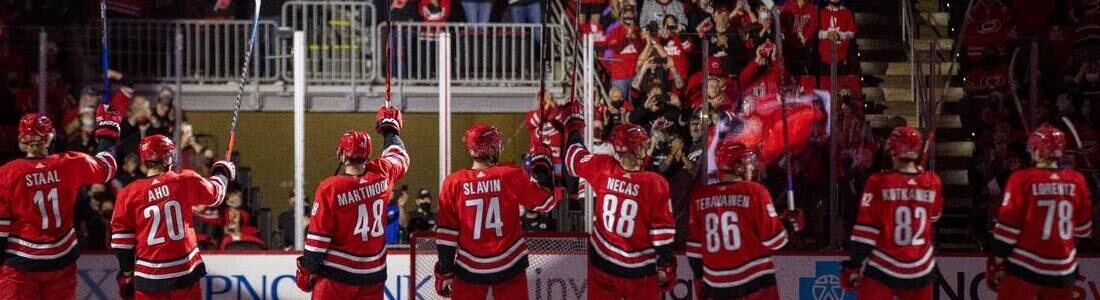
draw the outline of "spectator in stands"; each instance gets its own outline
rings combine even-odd
[[[175,92],[170,88],[165,87],[159,91],[151,119],[152,121],[153,127],[164,133],[171,137],[175,132],[176,121],[175,110],[173,103],[175,96]]]
[[[468,23],[489,23],[492,11],[493,1],[489,0],[460,0],[461,5]]]
[[[406,227],[406,231],[410,236],[421,231],[430,231],[435,229],[436,221],[436,213],[432,211],[433,199],[430,191],[426,189],[420,189],[417,197],[415,201],[416,207],[414,211],[409,212],[405,210],[401,210],[401,222]]]
[[[288,206],[286,210],[279,214],[278,219],[278,228],[281,240],[284,250],[289,250],[293,249],[295,236],[295,221],[294,217],[295,205],[295,193],[293,189],[289,191],[288,200]],[[303,210],[304,225],[302,234],[305,235],[305,230],[308,226],[311,209],[308,199],[304,199]]]
[[[146,136],[157,134],[168,134],[152,125],[152,113],[149,101],[143,96],[139,95],[135,95],[130,105],[130,110],[128,118],[121,124],[120,143],[119,148],[125,153],[136,150],[140,139]]]
[[[611,86],[627,92],[635,75],[639,57],[643,49],[647,49],[647,41],[643,38],[642,33],[637,21],[633,6],[628,5],[626,9],[620,14],[619,22],[612,24],[606,31],[606,38],[596,46],[607,47],[608,59],[604,64],[608,70],[611,81]]]
[[[532,24],[542,24],[543,0],[508,0],[509,8],[513,23]],[[541,31],[536,29],[534,33],[534,37],[535,45],[541,45]]]
[[[608,5],[608,0],[580,0],[581,26],[580,32],[598,33],[602,31],[600,19]]]
[[[841,0],[828,0],[826,7],[820,11],[820,21],[818,35],[819,42],[818,47],[818,53],[821,58],[822,66],[819,74],[828,74],[830,65],[832,60],[832,50],[835,45],[836,53],[836,61],[838,65],[838,72],[845,75],[849,74],[851,69],[848,65],[848,51],[854,39],[857,30],[853,13],[841,4]]]
[[[144,178],[146,173],[137,153],[136,152],[128,154],[124,157],[121,169],[116,176],[111,182],[112,185],[116,190],[121,188],[138,179]]]
[[[247,248],[251,249],[256,248],[263,248],[264,242],[259,238],[257,228],[251,224],[251,213],[245,208],[242,192],[238,189],[233,189],[226,196],[225,202],[226,206],[221,210],[219,224],[223,229],[223,237],[219,244],[222,249],[230,248],[232,244],[240,242],[246,242],[257,246]]]
[[[408,197],[408,185],[402,185],[401,187],[393,192],[391,198],[386,207],[386,217],[385,226],[386,244],[391,245],[402,243],[403,230],[401,228],[400,216],[402,211],[407,203]]]
[[[713,31],[715,24],[715,14],[717,11],[710,0],[695,0],[695,8],[688,11],[686,15],[686,22],[687,26],[683,31],[687,33],[708,34]]]
[[[972,7],[966,17],[967,21],[963,33],[963,45],[966,50],[966,60],[972,62],[979,62],[988,49],[1002,56],[1007,55],[1007,47],[1011,46],[1015,39],[1015,23],[1008,7],[1000,0],[978,0]]]
[[[74,123],[79,124],[78,131],[70,132],[67,135],[65,144],[66,144],[65,148],[70,151],[90,151],[95,149],[96,144],[96,140],[93,134],[94,126],[94,119],[91,111],[85,112],[83,110]]]
[[[109,223],[113,212],[114,196],[101,184],[97,184],[89,187],[86,196],[88,200],[85,209],[82,210],[88,213],[78,213],[78,219],[84,220],[81,223],[81,233],[80,246],[82,250],[105,250],[109,249],[108,242]]]
[[[421,0],[419,6],[418,11],[421,18],[425,23],[443,23],[447,21],[451,13],[451,5],[450,0]]]
[[[679,33],[683,27],[675,16],[667,15],[659,24],[655,29],[647,25],[648,41],[653,45],[651,55],[656,54],[663,58],[667,59],[669,69],[682,81],[687,80],[690,64],[688,60],[689,54],[694,48],[690,38],[681,37]],[[679,84],[677,88],[682,88],[684,84]]]
[[[816,18],[819,8],[808,0],[787,1],[781,8],[781,22],[783,31],[786,35],[783,47],[788,70],[796,75],[808,74],[809,58],[813,56],[813,45],[815,41],[818,23]]]
[[[683,4],[678,0],[644,0],[642,4],[640,17],[639,20],[640,24],[648,24],[652,22],[662,22],[668,16],[673,16],[675,20],[680,27],[685,27],[687,18],[685,12]]]
[[[735,32],[742,36],[741,40],[744,40],[753,24],[757,23],[758,17],[753,5],[750,5],[747,0],[736,0],[736,3],[732,11],[729,12],[726,18],[731,31]]]

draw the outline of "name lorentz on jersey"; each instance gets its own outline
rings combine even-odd
[[[1011,175],[1005,187],[1004,197],[993,232],[993,254],[1007,260],[1006,271],[1016,275],[1030,282],[1042,283],[1057,286],[1068,286],[1076,282],[1078,270],[1075,239],[1088,237],[1092,234],[1091,206],[1090,193],[1083,177],[1080,173],[1070,169],[1047,169],[1034,167],[1017,171]]]

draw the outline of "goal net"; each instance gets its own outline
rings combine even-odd
[[[529,299],[585,299],[587,266],[588,235],[582,232],[571,233],[561,232],[527,232],[525,236],[528,249],[529,265],[527,269]],[[410,260],[411,268],[410,293],[414,300],[423,299],[427,300],[444,298],[435,293],[434,284],[434,267],[438,259],[434,232],[422,232],[414,235],[410,242]]]

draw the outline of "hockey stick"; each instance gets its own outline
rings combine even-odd
[[[102,31],[101,41],[102,45],[101,52],[101,65],[103,73],[103,80],[102,103],[105,106],[109,106],[110,102],[111,93],[110,89],[109,62],[108,26],[107,19],[107,5],[106,0],[102,0],[100,6],[100,12]]]
[[[391,107],[392,95],[392,73],[394,60],[393,57],[393,42],[394,42],[392,33],[393,29],[392,22],[392,7],[393,3],[387,3],[386,26],[386,39],[384,43],[386,44],[385,51],[385,58],[387,61],[387,66],[385,76],[385,107]],[[440,74],[436,76],[443,76]]]
[[[1020,47],[1016,47],[1010,60],[1009,69],[1010,91],[1012,95],[1012,98],[1022,126],[1025,132],[1030,132],[1030,127],[1022,105],[1022,102],[1019,97],[1018,91],[1019,87],[1019,83],[1016,79],[1015,73],[1016,59],[1019,57]]]
[[[234,147],[239,116],[245,85],[249,72],[250,61],[252,57],[259,25],[260,11],[262,0],[255,0],[254,14],[253,19],[250,37],[246,50],[241,71],[241,75],[238,87],[238,93],[235,98],[235,106],[233,112],[229,130],[229,138],[225,155],[225,160],[231,160]]]
[[[787,85],[782,81],[790,81],[786,72],[785,59],[783,51],[783,43],[782,26],[778,9],[773,8],[771,11],[773,25],[770,27],[775,31],[776,53],[777,58],[774,65],[779,68],[780,92],[778,96],[781,106],[781,115],[783,127],[783,145],[787,158],[785,162],[787,207],[789,211],[796,211],[794,190],[793,171],[793,154],[790,150],[789,143],[789,130],[787,113],[787,102],[783,91]]]
[[[1072,136],[1078,151],[1076,157],[1079,157],[1084,161],[1085,167],[1089,169],[1089,173],[1095,187],[1100,187],[1100,172],[1094,168],[1092,163],[1088,156],[1083,153],[1084,149],[1083,143],[1079,134],[1071,120],[1066,115],[1060,118]]]

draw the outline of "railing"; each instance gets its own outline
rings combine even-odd
[[[108,33],[112,68],[124,71],[130,78],[140,81],[171,81],[176,79],[175,60],[175,34],[182,34],[182,76],[180,80],[184,82],[204,82],[233,81],[239,78],[245,50],[251,26],[249,21],[187,20],[161,21],[156,20],[112,20],[108,25]],[[276,23],[268,21],[260,22],[252,68],[253,79],[261,81],[271,81],[276,80],[281,61],[267,59],[276,53],[275,43]],[[83,35],[87,51],[99,52],[99,34]]]
[[[282,6],[282,25],[294,30],[306,31],[308,53],[307,58],[307,78],[313,83],[368,83],[378,78],[377,61],[373,57],[380,57],[378,48],[382,40],[375,39],[375,7],[368,2],[289,1]],[[291,71],[288,67],[282,74],[282,79],[291,80]],[[286,57],[287,63],[291,59]]]
[[[392,43],[389,61],[378,51],[377,61],[389,68],[394,81],[409,84],[436,84],[435,64],[437,44],[435,34],[441,32],[447,32],[451,34],[452,60],[451,83],[467,85],[492,85],[501,84],[524,85],[537,85],[541,79],[540,72],[547,72],[546,81],[559,82],[564,79],[564,72],[552,66],[560,65],[564,50],[559,48],[551,49],[551,54],[545,57],[551,70],[541,70],[540,51],[536,38],[543,29],[539,24],[485,24],[441,23],[437,24],[396,22],[390,28],[383,24],[378,27],[378,40],[386,40],[388,36]],[[547,25],[541,36],[558,36],[561,30],[560,26]]]

